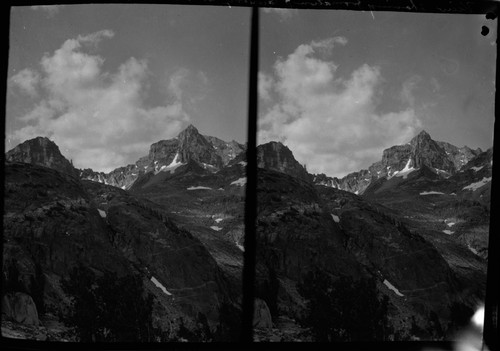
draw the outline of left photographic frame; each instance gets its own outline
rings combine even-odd
[[[241,333],[242,280],[245,222],[246,154],[250,8],[213,6],[90,4],[89,5],[11,6],[6,101],[5,175],[3,268],[2,337],[10,339],[81,342],[193,342],[238,341]]]

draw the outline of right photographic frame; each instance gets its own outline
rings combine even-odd
[[[258,75],[256,257],[255,276],[254,341],[314,341],[339,342],[394,341],[462,341],[481,348],[485,300],[489,312],[498,305],[492,298],[491,256],[493,224],[492,217],[493,142],[497,48],[497,15],[482,13],[438,13],[383,11],[373,10],[356,11],[337,9],[260,8]]]

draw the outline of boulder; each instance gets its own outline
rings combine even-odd
[[[254,328],[265,329],[269,329],[273,326],[271,314],[269,309],[267,305],[263,300],[256,298],[254,302],[254,307],[253,326]]]
[[[5,294],[2,299],[2,314],[5,314],[7,318],[11,319],[19,323],[30,325],[38,326],[40,324],[39,321],[37,309],[35,304],[31,296],[21,292],[14,292]]]

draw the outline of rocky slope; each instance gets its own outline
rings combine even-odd
[[[129,191],[136,196],[153,201],[164,209],[175,222],[185,228],[203,243],[231,283],[229,289],[238,297],[241,293],[241,277],[243,264],[244,202],[246,179],[246,162],[240,157],[241,161],[231,163],[216,172],[209,171],[193,161],[178,167],[174,173],[166,172],[161,172],[157,174],[149,173],[138,178]]]
[[[491,150],[475,155],[457,170],[453,161],[444,157],[445,148],[431,139],[426,133],[422,133],[408,144],[385,150],[382,161],[370,169],[385,175],[375,180],[368,169],[346,177],[341,181],[316,175],[315,186],[292,167],[282,166],[292,164],[293,154],[287,156],[287,162],[276,165],[276,160],[283,159],[278,155],[272,155],[273,149],[269,148],[267,157],[275,162],[260,162],[258,174],[257,261],[257,295],[269,305],[276,328],[282,319],[299,320],[307,307],[307,301],[299,292],[298,285],[307,273],[317,268],[334,276],[349,276],[359,279],[376,278],[379,294],[389,297],[391,326],[400,333],[396,337],[428,339],[451,336],[454,321],[450,311],[454,305],[474,307],[484,299],[486,276],[487,232],[489,217],[486,193],[490,183],[484,180],[491,176]],[[258,330],[259,340],[273,340],[287,331],[278,329],[273,332]],[[440,336],[432,334],[429,318],[434,313],[443,327]],[[360,183],[365,187],[364,196],[354,194]],[[334,189],[342,184],[350,192]],[[449,235],[446,230],[457,231],[458,236]],[[485,200],[481,203],[477,200],[482,194]],[[452,195],[433,194],[440,192]]]
[[[90,181],[82,181],[52,169],[24,163],[8,162],[6,166],[5,191],[3,285],[6,289],[24,293],[32,297],[42,319],[68,313],[69,300],[61,288],[61,279],[67,279],[72,268],[81,265],[90,268],[98,274],[113,272],[119,276],[137,274],[141,276],[147,290],[153,294],[155,299],[154,318],[156,326],[164,332],[165,337],[174,338],[182,326],[192,330],[196,330],[199,314],[204,315],[212,332],[219,328],[223,319],[220,314],[222,304],[233,304],[227,279],[205,246],[187,230],[177,226],[160,206],[147,200],[136,197],[118,188]]]
[[[370,203],[351,193],[323,186],[314,186],[297,178],[270,170],[259,169],[258,174],[257,261],[257,295],[269,305],[275,323],[284,318],[295,320],[301,318],[307,309],[306,301],[297,288],[308,272],[318,269],[335,277],[348,276],[358,279],[372,278],[376,280],[379,294],[390,299],[390,316],[392,327],[407,338],[411,337],[410,329],[416,325],[423,330],[429,327],[427,315],[435,312],[443,325],[450,323],[450,305],[458,301],[472,307],[484,297],[485,264],[469,253],[460,252],[471,271],[466,277],[455,269],[440,250],[416,231],[411,230],[389,209]],[[418,336],[425,339],[433,338],[430,334],[423,333]],[[475,287],[472,291],[469,284]]]
[[[404,177],[382,178],[371,183],[362,196],[386,205],[411,222],[413,227],[426,233],[429,240],[439,242],[445,241],[460,244],[473,253],[484,259],[488,257],[488,244],[492,167],[492,149],[478,155],[472,159],[451,177],[443,178],[425,165]],[[453,250],[444,246],[443,252]]]

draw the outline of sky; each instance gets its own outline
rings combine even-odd
[[[250,12],[249,8],[165,5],[65,5],[61,6],[37,6],[13,7],[11,13],[10,42],[6,110],[6,124],[5,147],[7,151],[24,141],[39,136],[47,136],[57,144],[65,157],[72,160],[75,167],[107,172],[124,165],[134,163],[141,157],[147,154],[152,143],[174,137],[189,124],[193,124],[202,134],[215,136],[227,141],[246,142],[247,131]]]
[[[250,9],[217,6],[141,5],[65,5],[12,7],[7,93],[5,149],[9,150],[21,142],[39,136],[46,136],[56,142],[65,156],[77,167],[107,172],[135,161],[147,154],[151,143],[174,137],[191,122],[203,134],[245,143],[247,131]],[[494,80],[496,53],[496,22],[479,15],[427,14],[357,11],[263,9],[261,13],[259,72],[259,143],[275,140],[286,144],[309,172],[339,177],[364,168],[381,159],[383,149],[407,142],[423,129],[434,139],[481,149],[491,148],[494,113]],[[483,24],[491,30],[487,36],[481,35]]]
[[[374,162],[379,161],[385,148],[406,143],[422,130],[426,130],[434,140],[445,141],[455,145],[486,149],[492,146],[494,111],[496,43],[496,20],[488,20],[482,15],[428,14],[414,13],[265,9],[261,16],[259,83],[259,127],[258,142],[281,141],[291,149],[295,157],[311,173],[320,173],[340,177],[352,172],[367,168]],[[490,28],[489,35],[483,36],[481,31],[483,24]]]

